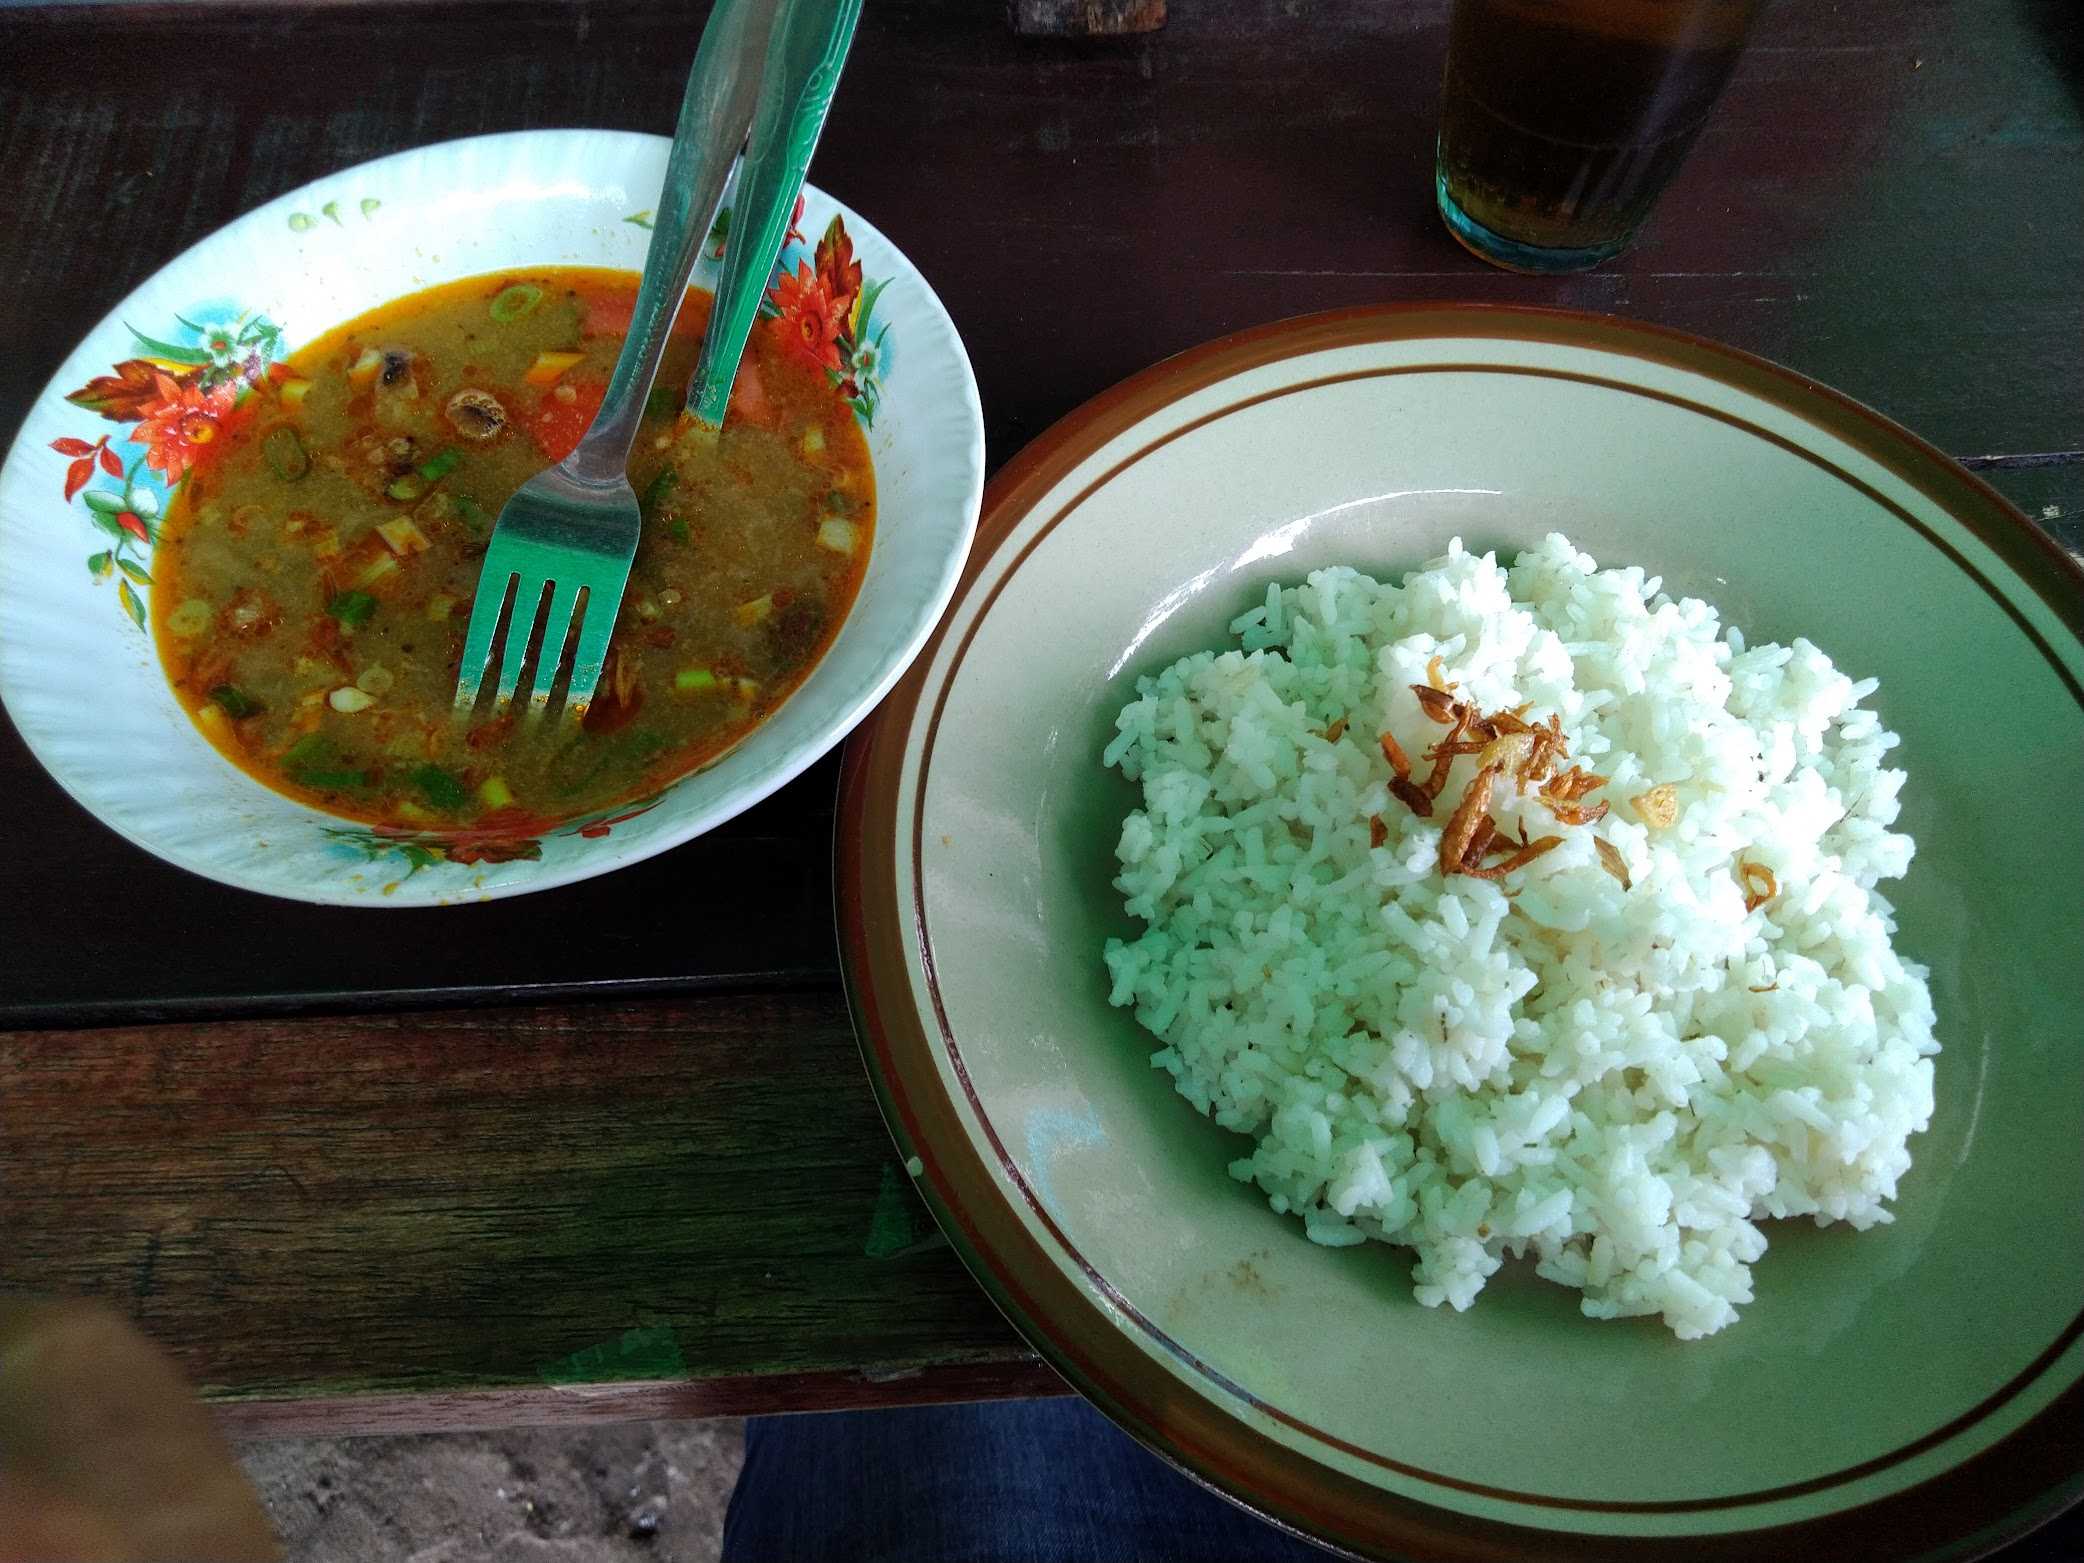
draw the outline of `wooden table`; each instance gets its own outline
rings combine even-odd
[[[0,1286],[110,1296],[173,1348],[239,1434],[364,1431],[836,1405],[1043,1391],[1055,1383],[988,1306],[911,1200],[865,1085],[839,992],[822,895],[835,768],[830,760],[761,811],[762,851],[809,865],[812,895],[710,908],[683,927],[688,960],[733,939],[706,992],[382,1011],[0,1033]],[[1720,110],[1639,250],[1593,275],[1546,281],[1485,271],[1449,242],[1430,206],[1445,0],[1179,0],[1164,32],[1110,45],[1012,38],[997,7],[968,0],[873,0],[814,173],[889,233],[942,293],[976,361],[994,465],[1076,403],[1153,360],[1230,329],[1327,306],[1400,298],[1513,300],[1609,310],[1711,335],[1789,364],[1876,406],[1970,463],[2075,550],[2084,523],[2084,14],[2066,0],[1855,0],[1771,9]],[[612,0],[440,5],[128,6],[0,12],[0,435],[91,322],[174,252],[234,214],[316,175],[395,149],[467,133],[536,125],[668,126],[696,29],[679,7]],[[53,834],[94,832],[6,733],[0,741],[0,796],[24,853]],[[107,937],[81,961],[151,961],[157,940],[102,878],[71,886],[46,859],[48,893],[108,896]],[[665,860],[693,886],[744,870],[746,835],[696,842]],[[242,913],[264,932],[278,909],[256,902]]]

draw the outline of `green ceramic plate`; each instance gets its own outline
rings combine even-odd
[[[1701,341],[1588,316],[1424,307],[1320,316],[1230,338],[1159,366],[1073,414],[999,475],[965,584],[934,642],[848,753],[839,860],[843,945],[858,1030],[892,1130],[951,1240],[1013,1321],[1079,1389],[1154,1449],[1265,1515],[1363,1555],[1492,1558],[1970,1557],[2043,1519],[2084,1490],[2084,896],[2084,584],[2075,568],[1990,490],[1881,417],[1774,367]],[[1405,1253],[1316,1247],[1224,1170],[1243,1142],[1195,1115],[1147,1063],[1152,1041],[1107,1001],[1101,942],[1122,930],[1111,849],[1132,793],[1097,758],[1136,675],[1222,638],[1226,621],[1280,582],[1336,561],[1392,577],[1442,551],[1449,537],[1510,550],[1560,528],[1606,564],[1635,563],[1716,604],[1754,640],[1807,635],[1856,676],[1878,675],[1882,718],[1900,733],[1916,865],[1896,888],[1902,948],[1930,966],[1941,1028],[1937,1111],[1888,1226],[1865,1234],[1777,1223],[1740,1324],[1686,1345],[1652,1321],[1586,1322],[1571,1293],[1507,1269],[1465,1315],[1413,1303]]]

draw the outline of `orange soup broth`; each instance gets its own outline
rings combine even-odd
[[[581,723],[464,719],[451,708],[465,630],[492,521],[520,483],[569,451],[593,417],[630,319],[637,278],[594,268],[540,268],[446,283],[357,317],[308,345],[251,392],[169,506],[154,560],[154,635],[172,688],[218,751],[267,787],[334,814],[396,830],[514,835],[649,795],[725,753],[781,705],[827,652],[858,592],[874,529],[876,490],[864,435],[829,375],[770,321],[755,327],[721,436],[703,437],[679,413],[712,299],[692,289],[679,318],[629,464],[644,527],[600,691]]]

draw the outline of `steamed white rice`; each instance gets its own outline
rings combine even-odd
[[[1881,1223],[1933,1107],[1934,1016],[1923,969],[1893,951],[1893,912],[1875,885],[1906,872],[1913,842],[1892,830],[1904,774],[1882,763],[1897,740],[1863,704],[1877,685],[1848,678],[1806,640],[1752,647],[1704,601],[1668,598],[1639,568],[1603,570],[1555,534],[1508,568],[1459,546],[1396,587],[1346,569],[1323,569],[1232,624],[1245,649],[1198,653],[1140,682],[1104,758],[1141,784],[1143,804],[1123,822],[1116,884],[1145,933],[1106,947],[1113,997],[1164,1043],[1153,1056],[1195,1108],[1255,1142],[1229,1169],[1328,1246],[1378,1240],[1413,1248],[1416,1298],[1465,1310],[1507,1258],[1532,1257],[1539,1275],[1581,1291],[1586,1316],[1658,1315],[1683,1340],[1720,1331],[1752,1297],[1750,1268],[1767,1250],[1761,1219],[1800,1216],[1862,1228]],[[1391,797],[1378,733],[1391,730],[1414,759],[1441,736],[1411,694],[1433,656],[1484,712],[1532,702],[1531,720],[1558,713],[1573,762],[1606,777],[1610,813],[1591,827],[1560,828],[1541,801],[1500,787],[1493,817],[1565,844],[1497,882],[1440,873],[1440,833],[1476,762],[1460,760],[1430,820]],[[1668,828],[1647,824],[1629,800],[1674,783],[1680,814]],[[1770,868],[1779,893],[1747,914],[1738,858]],[[1632,889],[1599,864],[1595,834],[1622,854]],[[1371,848],[1371,816],[1389,833]]]

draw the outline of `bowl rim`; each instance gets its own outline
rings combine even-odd
[[[2084,1420],[2084,1377],[1995,1443],[1913,1485],[1868,1502],[1745,1530],[1630,1536],[1531,1526],[1440,1507],[1368,1484],[1267,1438],[1200,1388],[1190,1409],[1139,1394],[1132,1379],[1161,1372],[1121,1353],[1170,1352],[1204,1386],[1220,1386],[1264,1416],[1295,1422],[1198,1361],[1138,1313],[1056,1228],[1001,1145],[972,1089],[939,995],[915,875],[897,831],[921,706],[944,701],[962,654],[929,686],[947,640],[1017,527],[1085,461],[1158,412],[1207,387],[1257,369],[1340,348],[1426,339],[1504,339],[1619,354],[1729,385],[1838,438],[1963,524],[2084,644],[2084,570],[2003,496],[1924,440],[1868,406],[1769,360],[1688,332],[1584,311],[1512,305],[1415,302],[1359,306],[1284,319],[1224,336],[1159,362],[1094,397],[1047,429],[993,477],[963,581],[924,653],[844,749],[835,833],[835,908],[845,992],[866,1071],[900,1156],[918,1168],[913,1180],[957,1253],[1020,1335],[1077,1389],[1170,1464],[1273,1524],[1350,1555],[1427,1555],[1458,1558],[1743,1558],[1774,1549],[1854,1548],[1877,1529],[1925,1538],[1929,1555],[1976,1555],[2017,1537],[2084,1496],[2084,1456],[2063,1446],[2067,1430]],[[1675,1513],[1789,1498],[1849,1481],[1942,1444],[2014,1396],[2084,1336],[2082,1311],[2035,1361],[1982,1404],[1903,1449],[1848,1470],[1758,1495],[1640,1504],[1537,1499],[1556,1509]],[[929,1060],[942,1047],[992,1145],[977,1144]],[[2034,625],[1984,582],[2081,705],[2084,688]],[[1001,1184],[1017,1190],[1061,1251],[1053,1255],[1028,1227]],[[1417,1472],[1437,1484],[1525,1503],[1531,1497]],[[914,989],[906,953],[920,960],[928,991]],[[999,592],[993,587],[970,623],[972,635]],[[868,908],[895,904],[905,916],[872,918]],[[1981,579],[1946,543],[1926,533],[1959,566]],[[1054,1269],[1066,1257],[1084,1276],[1079,1282]],[[940,1035],[930,1037],[922,1008],[933,1010]],[[1907,511],[1866,490],[1916,527]]]
[[[231,864],[198,859],[111,822],[75,783],[75,777],[8,710],[8,719],[38,764],[71,800],[113,835],[178,868],[236,889],[313,904],[368,910],[469,904],[544,891],[598,877],[682,846],[741,815],[792,782],[840,744],[886,695],[928,642],[957,587],[976,534],[984,485],[985,442],[981,399],[969,351],[944,302],[920,269],[888,235],[841,198],[806,179],[804,190],[844,215],[850,232],[880,240],[917,286],[919,307],[927,322],[945,332],[957,373],[952,387],[969,436],[960,450],[946,449],[945,458],[966,491],[960,545],[939,562],[928,607],[889,661],[852,700],[840,703],[804,743],[709,806],[653,836],[623,836],[555,868],[504,883],[464,885],[440,894],[370,895],[328,882],[306,885]],[[342,181],[395,177],[421,160],[439,156],[484,185],[496,175],[482,163],[485,153],[518,156],[563,142],[625,143],[631,151],[668,149],[670,137],[650,132],[600,127],[547,127],[485,133],[414,145],[334,169],[250,207],[200,236],[145,274],[75,341],[28,404],[28,412],[0,461],[0,492],[28,481],[11,473],[28,455],[34,413],[60,394],[69,365],[87,344],[135,311],[132,305],[170,272],[198,264],[197,255],[239,230],[308,205],[315,192]],[[347,827],[357,822],[302,805],[316,818]],[[5,660],[0,658],[0,709],[6,709]],[[278,799],[285,798],[248,776],[248,783]]]

